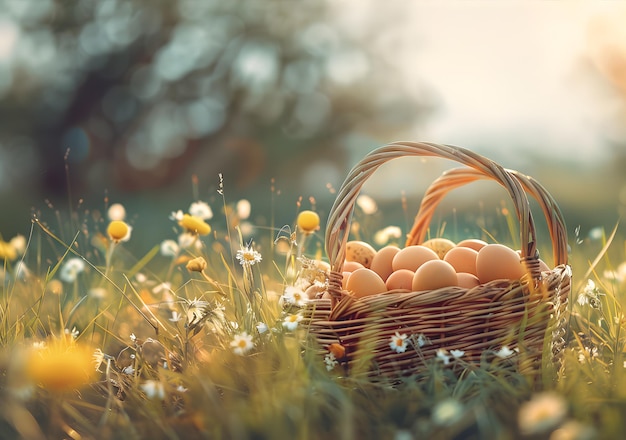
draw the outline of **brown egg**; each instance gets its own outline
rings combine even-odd
[[[372,246],[365,242],[361,241],[349,241],[346,245],[346,261],[354,261],[358,262],[364,266],[364,267],[369,268],[374,257],[376,253],[376,251]]]
[[[438,255],[430,248],[420,245],[412,245],[406,247],[398,252],[394,257],[392,263],[393,270],[406,269],[414,271],[424,263],[431,260],[439,260]]]
[[[462,272],[470,273],[476,275],[476,260],[478,253],[476,250],[468,247],[456,247],[452,249],[444,256],[444,260],[451,264],[455,269],[457,273]]]
[[[388,290],[401,289],[411,290],[414,274],[414,272],[407,269],[400,269],[395,271],[387,278],[386,282],[386,286]]]
[[[480,281],[476,275],[469,273],[461,272],[457,274],[458,285],[461,287],[470,289],[479,285],[480,285]]]
[[[549,267],[543,260],[539,259],[540,271],[542,272],[547,271],[551,271],[551,269]],[[516,252],[520,257],[521,259],[521,250],[516,250]]]
[[[304,295],[309,299],[313,299],[316,297],[317,293],[321,293],[321,291],[318,286],[314,285],[310,285],[304,292]]]
[[[365,267],[362,264],[355,261],[345,261],[343,267],[343,271],[346,272],[352,272],[356,270],[357,269]]]
[[[412,283],[412,290],[416,291],[433,290],[445,287],[458,285],[458,281],[456,272],[453,266],[447,262],[438,259],[425,262],[419,267],[415,273]]]
[[[455,243],[449,239],[441,238],[434,238],[426,241],[421,244],[431,249],[436,252],[439,258],[442,259],[449,250],[455,247]]]
[[[513,250],[502,244],[488,244],[478,251],[476,263],[477,276],[482,284],[499,279],[518,280],[524,273],[524,268],[520,261],[520,256]]]
[[[384,282],[377,273],[367,268],[363,268],[353,271],[348,280],[346,286],[348,291],[353,292],[354,296],[358,298],[385,292],[387,289]]]
[[[345,271],[341,274],[343,275],[342,282],[342,288],[343,290],[347,290],[347,283],[350,276],[352,272],[347,272]]]
[[[477,251],[478,251],[488,243],[484,241],[477,239],[466,239],[461,241],[455,246],[460,247],[468,247]]]
[[[384,247],[379,250],[374,257],[371,264],[370,269],[374,270],[385,282],[389,276],[393,271],[392,262],[394,257],[401,249],[395,246],[390,245]]]
[[[330,264],[328,262],[319,260],[315,262],[317,269],[325,272],[329,272],[331,268]]]

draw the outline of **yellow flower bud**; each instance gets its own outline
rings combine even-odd
[[[308,234],[313,232],[319,228],[320,223],[320,219],[318,214],[313,211],[306,210],[301,212],[300,212],[297,218],[297,224],[299,228],[304,232]]]
[[[186,266],[187,270],[191,272],[195,271],[198,272],[202,272],[207,267],[207,263],[205,259],[202,257],[198,257],[189,261]]]
[[[119,220],[115,220],[110,222],[107,228],[107,233],[111,239],[116,242],[123,241],[127,240],[130,235],[130,228],[128,224],[123,221]]]
[[[187,214],[184,214],[182,219],[179,222],[179,224],[190,232],[201,235],[208,235],[211,231],[211,226],[204,222],[201,218]]]

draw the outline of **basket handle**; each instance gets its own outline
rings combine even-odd
[[[488,179],[492,176],[481,173],[475,169],[465,167],[452,169],[445,172],[433,182],[424,195],[412,228],[407,238],[406,246],[423,243],[434,213],[435,209],[448,192],[462,186],[481,179]],[[545,217],[552,244],[554,265],[568,264],[567,234],[564,218],[555,200],[541,184],[531,177],[514,170],[506,170],[517,179],[527,193],[537,200]]]
[[[409,156],[430,157],[440,157],[458,162],[496,180],[506,189],[514,204],[515,210],[520,226],[520,237],[522,260],[537,263],[531,273],[538,273],[538,258],[534,223],[527,196],[519,181],[501,166],[489,159],[464,148],[440,144],[417,142],[395,142],[378,148],[369,153],[354,166],[342,184],[330,212],[326,228],[325,245],[331,267],[328,290],[334,303],[342,298],[342,272],[351,221],[356,201],[362,187],[369,177],[383,164],[393,159]]]

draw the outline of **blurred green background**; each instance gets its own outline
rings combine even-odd
[[[260,224],[274,216],[276,225],[293,222],[298,197],[306,209],[313,197],[322,216],[327,215],[336,189],[354,163],[374,147],[396,140],[418,140],[462,145],[540,180],[561,204],[571,233],[579,224],[583,235],[597,226],[611,227],[626,210],[626,31],[626,6],[620,2],[583,2],[387,1],[382,5],[375,1],[111,0],[0,0],[0,230],[5,238],[28,232],[32,211],[41,211],[42,219],[54,218],[54,211],[105,209],[105,200],[124,203],[132,220],[141,227],[134,240],[151,246],[164,237],[151,235],[167,230],[169,212],[186,208],[197,198],[210,202],[219,214],[218,173],[223,173],[227,200],[250,199],[254,216]],[[410,212],[417,208],[421,192],[449,163],[402,159],[380,169],[366,191],[382,205],[391,204],[383,223],[401,223],[399,197],[405,190]],[[451,199],[458,210],[471,209],[492,191],[480,189]],[[193,191],[192,176],[197,176],[197,192]]]

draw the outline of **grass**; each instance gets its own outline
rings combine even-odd
[[[0,438],[253,438],[390,438],[394,439],[511,438],[617,438],[626,428],[626,378],[624,298],[624,242],[616,231],[596,238],[575,237],[571,258],[574,276],[569,306],[570,318],[563,364],[555,380],[536,385],[517,370],[514,358],[485,357],[478,363],[466,363],[461,355],[446,366],[440,359],[426,359],[422,368],[409,377],[375,381],[347,376],[340,365],[328,370],[296,307],[284,307],[286,287],[299,288],[324,281],[310,260],[323,258],[321,232],[305,233],[294,224],[266,231],[250,225],[245,209],[227,201],[220,186],[222,219],[211,219],[212,232],[202,236],[184,229],[176,219],[145,255],[133,255],[132,234],[129,241],[112,240],[106,233],[108,222],[102,213],[72,213],[67,221],[59,213],[57,228],[35,218],[25,243],[3,241],[0,298]],[[354,230],[371,236],[385,226],[375,217],[358,219],[365,227]],[[510,228],[510,218],[496,220]],[[135,228],[145,219],[137,218]]]

